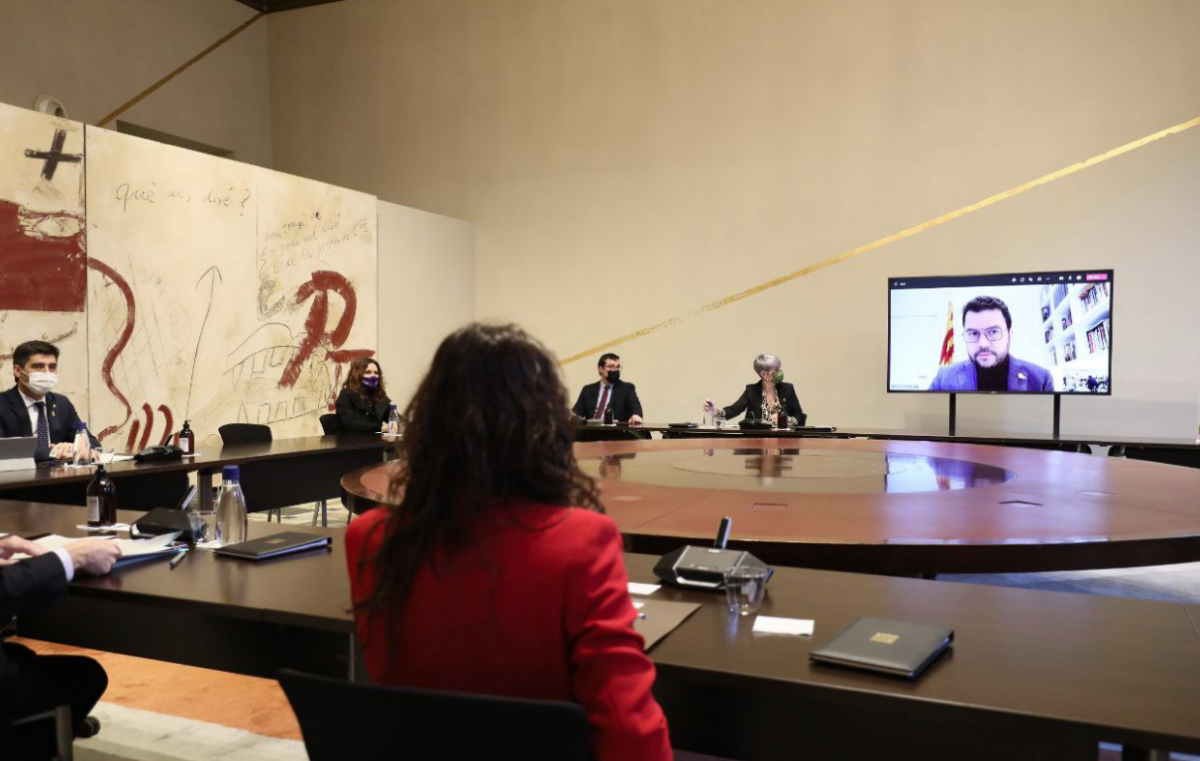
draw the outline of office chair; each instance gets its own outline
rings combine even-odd
[[[247,511],[252,512],[268,511],[268,523],[273,515],[282,523],[281,510],[282,506],[268,483],[262,478],[257,465],[242,465],[241,470],[241,487],[247,503]],[[270,443],[273,439],[272,432],[269,426],[260,424],[240,423],[230,423],[219,426],[218,431],[224,445],[234,445],[264,443]]]
[[[337,434],[342,432],[340,421],[336,414],[331,413],[321,415],[319,419],[324,435],[328,435]]]
[[[74,732],[72,726],[72,713],[70,705],[62,705],[40,713],[20,718],[10,723],[10,728],[14,729],[24,726],[31,726],[46,722],[52,722],[52,726],[47,727],[45,749],[46,755],[42,756],[39,751],[39,757],[50,759],[54,761],[72,761],[73,755]],[[33,751],[23,747],[22,751]]]
[[[590,757],[589,729],[586,715],[581,705],[565,702],[531,700],[360,684],[284,669],[278,678],[299,720],[310,761],[340,761],[346,758],[387,758],[426,761],[477,758],[519,758],[525,761],[587,761]]]
[[[231,445],[262,443],[269,443],[273,439],[271,429],[268,425],[244,423],[230,423],[219,426],[218,431],[224,444]]]

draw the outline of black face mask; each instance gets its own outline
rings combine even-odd
[[[607,372],[607,379],[609,383],[617,383],[620,379],[620,370],[612,370]]]

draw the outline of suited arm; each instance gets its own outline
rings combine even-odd
[[[730,406],[723,408],[724,415],[726,420],[730,420],[745,411],[749,405],[747,391],[743,390],[741,396]]]
[[[64,419],[65,419],[63,432],[66,437],[62,442],[54,442],[52,437],[52,443],[73,443],[81,421],[73,404],[66,398],[62,396],[57,396],[55,405],[58,410],[65,412]],[[99,447],[100,443],[88,428],[88,434],[91,447]]]
[[[666,760],[672,758],[665,718],[651,691],[655,677],[655,667],[644,652],[644,640],[633,628],[634,610],[628,591],[628,579],[623,562],[621,538],[614,524],[607,520],[586,536],[586,544],[576,555],[577,560],[569,570],[568,597],[566,603],[566,625],[570,651],[572,689],[575,699],[583,705],[591,727],[593,750],[598,761]]]
[[[798,425],[804,426],[807,416],[804,412],[798,399],[794,386],[789,389],[789,392],[786,402],[788,416],[795,419]]]
[[[628,384],[629,392],[628,408],[629,414],[626,420],[633,416],[643,417],[643,410],[638,396],[634,384]]]
[[[584,398],[586,389],[581,389],[578,397],[571,411],[576,417],[585,418],[585,419],[589,417],[590,411],[586,407]]]
[[[343,389],[340,393],[336,403],[336,412],[343,431],[349,433],[371,433],[379,431],[382,424],[357,406],[353,397],[353,392],[348,389]]]
[[[0,622],[6,622],[20,613],[48,604],[64,594],[67,588],[66,572],[59,557],[52,552],[37,557],[26,559],[14,564],[0,567]]]
[[[945,388],[945,368],[939,368],[939,369],[929,387],[927,391],[940,391],[953,390]]]

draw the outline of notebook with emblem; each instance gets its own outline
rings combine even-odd
[[[214,549],[215,554],[254,560],[261,560],[331,545],[331,537],[299,532],[282,532]]]
[[[915,678],[933,661],[950,647],[954,637],[953,630],[944,627],[874,618],[857,618],[819,647],[810,652],[810,658],[818,662],[869,670],[902,677]]]

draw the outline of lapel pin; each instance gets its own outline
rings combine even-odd
[[[1019,380],[1025,380],[1027,379],[1027,375],[1023,372],[1019,372],[1017,376]]]

